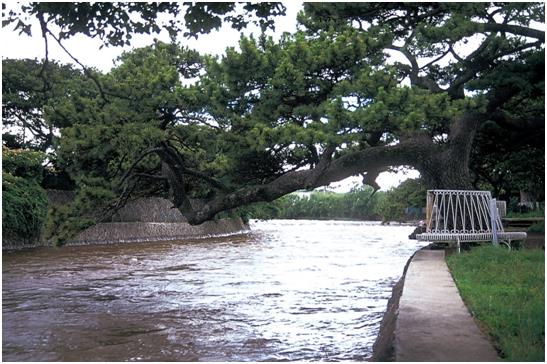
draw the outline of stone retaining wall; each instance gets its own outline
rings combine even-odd
[[[81,233],[74,239],[68,242],[67,245],[102,244],[115,243],[178,240],[192,238],[198,238],[227,235],[248,231],[248,226],[240,219],[222,219],[217,221],[209,221],[197,226],[191,225],[185,222],[172,223],[154,222],[122,222],[102,223],[92,226]]]
[[[166,199],[158,197],[148,197],[146,198],[142,198],[129,202],[113,216],[112,221],[115,222],[161,222],[166,223],[185,222],[186,220],[178,209],[173,208],[173,203]]]

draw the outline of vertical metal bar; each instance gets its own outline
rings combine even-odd
[[[446,232],[447,230],[447,222],[448,218],[447,209],[446,195],[444,191],[443,190],[442,196],[441,203],[443,207],[442,211],[443,225],[443,232]]]
[[[427,194],[426,215],[426,220],[427,224],[426,227],[426,231],[429,232],[431,231],[432,223],[433,211],[434,193],[428,190]]]
[[[490,208],[489,203],[489,198],[483,194],[478,194],[477,197],[477,205],[479,212],[479,224],[480,232],[488,232],[492,229],[488,229],[489,224],[490,222],[488,218]]]
[[[497,231],[497,212],[496,199],[491,199],[490,202],[490,211],[491,225],[493,237],[493,244],[496,246],[500,245],[499,244],[498,236]]]
[[[466,222],[466,218],[465,220],[466,214],[468,214],[470,218],[471,228],[471,230],[473,226],[472,219],[472,215],[470,207],[468,203],[468,199],[467,195],[463,195],[464,206],[463,209],[463,213],[462,215],[464,220],[463,227],[464,230],[468,230],[465,228],[467,227]]]
[[[441,214],[441,203],[439,200],[439,194],[436,193],[435,196],[434,207],[435,205],[435,223],[434,228],[435,232],[440,232],[437,230],[440,230],[439,225],[439,221]]]
[[[492,224],[490,220],[489,222],[489,217],[491,217],[491,208],[490,203],[492,199],[492,198],[489,192],[487,194],[483,194],[482,198],[484,203],[480,204],[484,211],[484,222],[486,229],[486,231],[490,231],[492,230],[487,227]]]
[[[462,209],[462,201],[463,195],[458,194],[457,196],[456,194],[456,217],[461,223],[459,231],[457,226],[455,226],[456,232],[456,233],[461,232],[459,233],[463,233],[465,228],[465,224],[464,219],[465,215],[463,210]]]

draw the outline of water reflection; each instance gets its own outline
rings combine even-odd
[[[3,254],[3,359],[13,361],[42,360],[83,361],[276,361],[299,360],[364,360],[368,358],[393,284],[400,276],[407,259],[420,246],[407,239],[412,227],[382,226],[372,223],[273,220],[252,223],[252,233],[220,238],[188,241],[99,246],[70,247]]]

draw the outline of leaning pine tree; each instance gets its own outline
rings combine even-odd
[[[71,118],[72,126],[63,129],[57,153],[79,187],[81,204],[94,202],[112,212],[131,198],[146,195],[168,196],[191,224],[200,224],[221,212],[259,201],[270,201],[299,189],[312,189],[354,175],[363,175],[364,182],[375,187],[377,174],[394,166],[411,166],[420,171],[429,188],[473,189],[470,161],[476,130],[485,123],[496,123],[506,128],[526,125],[532,130],[544,130],[543,109],[538,109],[545,92],[536,80],[543,80],[544,32],[530,27],[544,18],[544,5],[536,3],[308,3],[299,19],[304,29],[292,35],[284,35],[278,43],[262,35],[259,39],[241,37],[240,50],[229,49],[222,58],[205,57],[179,46],[160,43],[125,54],[110,74],[94,76],[101,87],[68,97],[58,117]],[[529,106],[514,112],[519,100]],[[64,217],[78,212],[76,205]],[[525,68],[526,73],[510,73]]]

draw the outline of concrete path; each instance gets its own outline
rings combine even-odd
[[[461,298],[444,260],[444,250],[421,250],[416,253],[409,266],[406,275],[403,292],[399,304],[399,312],[395,332],[395,361],[496,361],[500,360],[493,346],[477,327]]]

